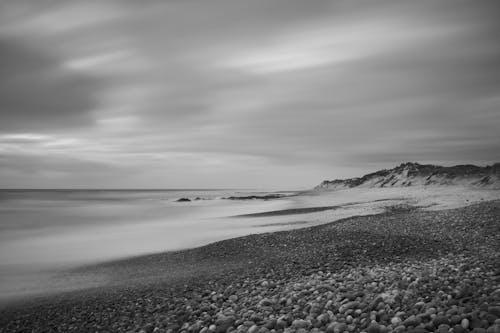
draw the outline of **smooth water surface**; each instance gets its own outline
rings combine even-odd
[[[253,200],[237,201],[221,199],[228,196],[243,196],[251,194],[263,194],[246,191],[222,190],[141,190],[137,191],[119,190],[106,191],[100,190],[58,190],[22,191],[2,190],[0,194],[0,298],[49,289],[63,289],[70,286],[62,286],[51,278],[56,271],[81,265],[144,254],[192,247],[218,240],[257,232],[254,225],[247,220],[230,216],[266,210],[280,209],[287,206],[287,200]],[[201,199],[188,202],[175,202],[182,197]],[[82,281],[68,281],[69,284],[80,284]]]

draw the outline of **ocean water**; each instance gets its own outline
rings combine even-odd
[[[439,202],[466,203],[482,200],[491,196],[490,192],[481,191],[477,194],[451,189],[441,193],[437,190],[369,189],[357,189],[331,192],[308,192],[298,195],[294,192],[279,192],[290,196],[274,200],[227,200],[222,198],[232,196],[264,195],[276,192],[263,192],[236,190],[64,190],[22,191],[0,190],[0,304],[5,304],[16,298],[90,287],[105,284],[101,276],[83,276],[67,273],[80,266],[140,255],[196,247],[220,240],[251,234],[297,228],[325,223],[351,216],[382,213],[386,206],[401,203],[435,207]],[[291,214],[265,214],[243,218],[235,215],[248,214],[310,207],[334,207]],[[188,202],[176,202],[180,198],[201,199]],[[456,193],[462,193],[463,197],[458,198]]]
[[[221,198],[231,196],[262,195],[266,192],[231,190],[43,190],[36,191],[19,190],[1,190],[0,195],[0,300],[25,295],[55,291],[69,290],[86,285],[76,277],[63,281],[54,278],[60,271],[74,267],[137,255],[194,247],[218,240],[259,232],[277,230],[280,224],[259,225],[251,219],[231,218],[235,215],[288,208],[291,203],[288,199],[272,200],[226,200]],[[175,202],[182,197],[202,199],[189,202]]]

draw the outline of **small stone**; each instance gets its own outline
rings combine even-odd
[[[380,326],[376,323],[372,323],[366,330],[367,333],[380,333]]]
[[[439,326],[437,331],[441,333],[446,333],[450,330],[450,326],[446,324],[443,324],[439,325]]]
[[[406,327],[403,325],[399,325],[401,326],[397,326],[394,330],[395,333],[401,333],[405,331],[406,331]]]
[[[295,319],[292,323],[291,327],[298,329],[303,328],[305,329],[310,327],[311,325],[311,323],[305,320],[301,319]]]
[[[147,333],[152,333],[155,327],[153,324],[148,324],[144,327],[144,331]]]
[[[453,330],[453,333],[465,333],[468,331],[465,329],[460,325],[455,325],[452,330]]]
[[[272,329],[276,326],[277,320],[275,319],[270,319],[266,321],[265,322],[263,326],[268,329]]]
[[[272,306],[273,304],[273,303],[270,299],[266,298],[263,298],[259,303],[260,306]]]
[[[282,329],[287,327],[288,325],[287,321],[282,317],[281,317],[277,319],[276,324],[276,328],[278,329]]]
[[[256,325],[254,325],[250,327],[247,332],[250,333],[257,333],[259,331],[259,327]]]
[[[500,307],[488,307],[488,313],[495,316],[495,317],[500,318]]]
[[[345,313],[347,310],[357,308],[359,306],[359,302],[355,301],[350,301],[340,306],[339,311],[341,313]]]
[[[449,325],[450,323],[449,319],[445,316],[436,316],[432,322],[434,326],[434,327],[438,327],[443,324]]]
[[[393,317],[391,320],[391,325],[392,323],[393,327],[397,327],[398,326],[403,322],[401,318],[399,317]]]
[[[477,327],[478,328],[474,328],[471,332],[472,333],[486,333],[486,329]]]
[[[232,326],[235,321],[235,318],[231,316],[220,315],[215,322],[216,328],[216,332],[221,333],[225,333],[228,329],[228,328]]]
[[[405,327],[412,326],[414,327],[420,324],[420,318],[418,318],[414,315],[412,315],[405,320],[404,319],[403,325],[407,326]],[[437,324],[436,326],[438,326]]]
[[[461,325],[464,329],[468,329],[470,324],[469,320],[466,318],[464,318],[463,320],[462,318]]]
[[[330,317],[328,313],[324,313],[320,315],[316,318],[321,324],[325,325],[323,324],[325,324],[329,322],[330,322]]]
[[[434,314],[438,313],[437,312],[436,308],[432,307],[431,307],[425,312],[431,315]]]
[[[461,317],[458,315],[452,315],[450,319],[451,325],[456,325],[460,323],[461,321]]]
[[[329,324],[326,330],[327,333],[340,333],[345,331],[346,329],[347,331],[347,325],[344,323],[334,322],[330,324]]]
[[[425,302],[421,301],[416,303],[415,302],[414,307],[415,307],[419,308],[424,306],[425,304]]]
[[[425,329],[420,327],[417,327],[417,328],[406,331],[406,333],[428,333],[430,332]]]
[[[490,326],[487,330],[487,333],[500,333],[500,325],[494,325]]]

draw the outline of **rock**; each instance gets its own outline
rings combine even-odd
[[[344,323],[334,322],[330,324],[329,324],[326,330],[327,333],[340,333],[345,331],[346,329],[347,331],[347,325]]]
[[[461,320],[461,317],[458,315],[453,315],[452,317],[451,315],[450,321],[451,325],[455,325],[460,324]]]
[[[391,324],[394,326],[392,327],[396,327],[398,326],[403,322],[401,318],[396,316],[392,318],[391,319]]]
[[[192,201],[188,198],[179,198],[179,199],[175,201],[179,202],[188,202]]]
[[[271,306],[273,305],[273,301],[268,298],[264,298],[259,302],[259,306]]]
[[[296,329],[300,329],[302,328],[306,329],[310,327],[311,325],[312,324],[308,321],[301,319],[295,319],[292,323],[291,327]]]
[[[487,333],[500,333],[500,325],[495,324],[495,325],[490,326],[487,330]]]
[[[468,331],[465,329],[460,325],[455,325],[452,329],[453,333],[465,333]]]
[[[220,315],[215,322],[216,330],[216,332],[221,333],[225,333],[229,327],[231,327],[235,321],[235,318],[231,316]]]
[[[282,317],[281,317],[277,319],[276,324],[276,329],[282,329],[287,327],[288,325],[287,321]]]
[[[486,333],[486,329],[477,327],[478,328],[474,328],[471,332],[472,333]]]
[[[416,303],[415,302],[414,307],[419,308],[423,307],[424,305],[425,307],[425,302],[421,301]]]
[[[147,333],[152,333],[154,330],[155,326],[152,324],[148,324],[142,329]]]
[[[449,329],[450,331],[450,326],[446,324],[440,324],[436,332],[443,333],[448,333]]]
[[[353,309],[357,308],[359,306],[359,302],[355,301],[350,301],[340,306],[339,311],[340,313],[344,313],[347,311],[345,310]]]
[[[373,323],[371,324],[370,324],[366,330],[367,333],[380,333],[380,327],[377,323]]]
[[[394,328],[394,332],[397,333],[401,333],[405,331],[406,331],[406,327],[403,325],[399,325],[401,326],[396,326],[398,327]]]
[[[264,322],[263,327],[267,328],[268,329],[272,329],[276,326],[277,320],[275,319],[269,319]]]
[[[433,320],[432,322],[434,327],[436,327],[436,328],[443,324],[449,325],[450,323],[448,317],[444,316],[436,316]]]
[[[420,328],[416,328],[409,330],[407,330],[406,333],[428,333],[430,332],[423,328],[418,327]]]
[[[259,327],[258,326],[254,324],[254,325],[249,328],[247,332],[250,333],[257,333],[259,331]]]
[[[324,325],[330,322],[330,317],[328,313],[324,313],[320,315],[316,318],[322,325]]]
[[[407,327],[411,326],[415,327],[419,325],[421,321],[420,322],[420,318],[415,316],[416,315],[412,315],[405,320],[404,319],[403,325],[405,325]]]
[[[488,313],[495,316],[495,317],[500,318],[500,307],[496,306],[496,307],[491,306],[493,307],[488,307]]]

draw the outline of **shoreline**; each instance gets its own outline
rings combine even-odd
[[[26,303],[20,302],[8,308],[0,308],[0,332],[16,331],[22,327],[46,327],[48,323],[45,314],[49,311],[53,314],[51,324],[69,331],[102,331],[95,327],[108,327],[108,331],[149,330],[146,322],[129,319],[120,319],[115,312],[124,311],[148,314],[146,320],[159,329],[178,331],[183,324],[183,320],[194,325],[199,314],[181,315],[175,311],[194,300],[210,295],[214,291],[225,300],[220,304],[215,300],[216,308],[223,312],[224,304],[235,307],[239,301],[229,302],[225,291],[231,284],[234,292],[242,292],[235,285],[250,281],[249,287],[262,284],[264,280],[277,285],[274,289],[264,288],[266,292],[275,292],[278,287],[287,287],[306,277],[314,279],[324,279],[326,274],[355,275],[368,268],[390,270],[396,267],[405,268],[410,264],[415,266],[456,264],[457,260],[464,264],[475,261],[481,264],[476,267],[486,271],[498,260],[500,240],[498,234],[498,219],[500,215],[500,200],[476,204],[462,208],[438,211],[426,211],[398,207],[381,214],[345,218],[331,223],[290,230],[258,234],[229,239],[186,250],[146,255],[84,267],[82,271],[104,274],[115,283],[105,286],[44,297]],[[68,326],[71,319],[106,308],[106,316],[97,317],[89,321],[81,319]],[[217,311],[201,324],[208,329],[217,322]],[[155,304],[162,310],[147,312],[150,304]],[[236,325],[240,316],[238,312],[232,315],[235,319],[231,325]],[[164,313],[168,318],[158,319],[155,313]],[[24,324],[12,324],[22,316]],[[469,235],[466,230],[480,230]],[[297,319],[304,320],[307,316],[299,315]],[[177,306],[164,308],[172,302]],[[202,294],[210,288],[209,295]],[[279,311],[272,317],[278,319]],[[261,325],[257,319],[253,324]],[[292,319],[287,327],[292,327]]]

